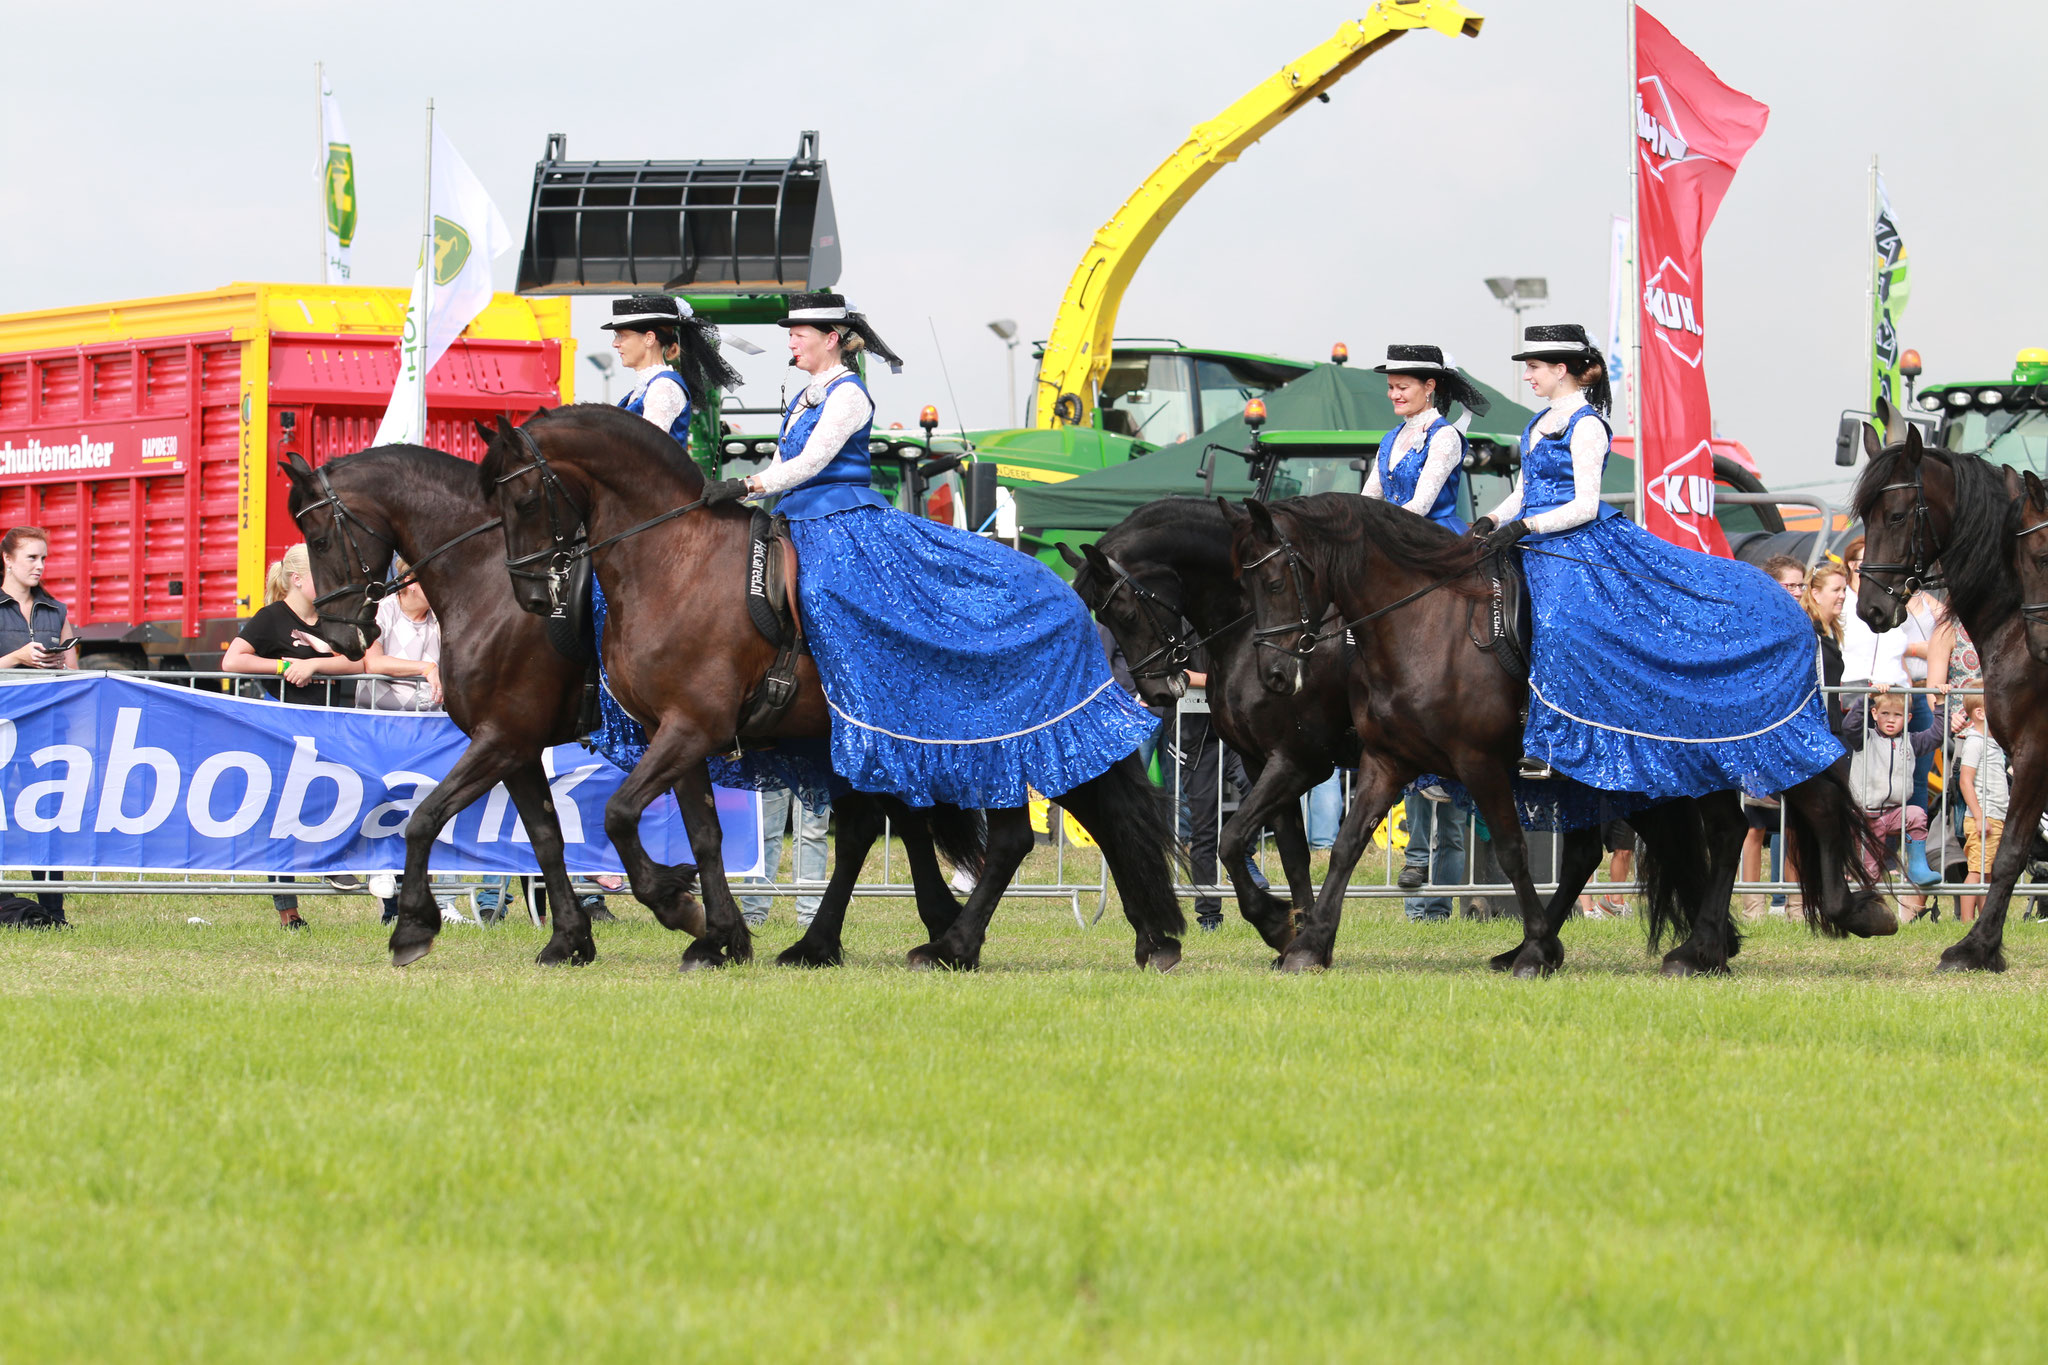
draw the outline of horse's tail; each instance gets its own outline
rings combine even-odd
[[[1098,843],[1122,899],[1127,918],[1140,930],[1149,930],[1155,938],[1180,939],[1187,925],[1174,885],[1174,870],[1186,868],[1180,853],[1171,795],[1153,783],[1133,753],[1119,760],[1101,775],[1054,799],[1069,810]]]
[[[1708,880],[1708,856],[1704,824],[1693,801],[1675,801],[1642,813],[1629,822],[1640,836],[1637,872],[1644,889],[1647,947],[1652,954],[1660,948],[1668,931],[1674,943],[1684,943],[1694,932],[1696,915],[1693,897]]]
[[[1886,850],[1858,805],[1847,782],[1848,760],[1844,757],[1801,785],[1811,794],[1810,805],[1816,812],[1814,820],[1807,819],[1807,803],[1781,798],[1787,832],[1798,861],[1797,875],[1807,926],[1831,937],[1843,937],[1845,929],[1823,915],[1831,870],[1825,852],[1836,851],[1843,860],[1845,871],[1855,878],[1860,895],[1879,895],[1869,869],[1881,866]]]
[[[956,867],[979,879],[984,869],[987,846],[987,824],[981,811],[939,804],[924,811],[930,836],[937,851]]]

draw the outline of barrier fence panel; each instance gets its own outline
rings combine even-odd
[[[1983,874],[1967,870],[1968,806],[1959,785],[1970,701],[1978,694],[1927,687],[1877,688],[1855,685],[1829,689],[1858,720],[1856,732],[1865,744],[1913,748],[1912,735],[1928,733],[1912,766],[1927,794],[1924,807],[1927,872],[1940,879],[1919,887],[1909,883],[1920,824],[1912,793],[1869,792],[1894,853],[1884,871],[1887,889],[1912,909],[1915,898],[1983,895]],[[1484,822],[1467,809],[1423,796],[1413,810],[1455,820],[1463,845],[1459,859],[1447,840],[1420,886],[1400,887],[1408,831],[1402,802],[1396,804],[1344,890],[1345,898],[1464,901],[1491,901],[1493,911],[1516,915],[1513,888],[1497,870]],[[267,874],[152,873],[74,869],[28,881],[18,858],[0,858],[14,869],[0,876],[0,892],[31,895],[41,892],[215,896],[363,894],[365,887],[346,878],[289,880]],[[1174,795],[1183,845],[1214,842],[1200,826],[1212,811],[1217,832],[1236,807],[1222,752],[1208,765],[1194,745],[1215,746],[1205,691],[1191,687],[1161,730],[1157,750],[1162,781]],[[1044,813],[1051,858],[1051,880],[1033,880],[1045,859],[1031,859],[1005,897],[1064,900],[1081,928],[1101,921],[1112,889],[1105,860],[1055,806]],[[1775,802],[1744,799],[1754,817],[1735,894],[1750,913],[1797,901],[1796,869],[1787,864],[1783,809]],[[1300,798],[1311,841],[1327,843],[1351,807],[1350,772],[1339,771],[1335,783]],[[215,671],[120,675],[162,685],[250,695],[263,680]],[[912,898],[915,887],[899,879],[889,830],[879,857],[879,878],[863,878],[853,889],[857,897]],[[762,868],[763,878],[733,881],[736,895],[781,897],[821,895],[823,882],[776,880],[777,868]],[[1181,882],[1180,896],[1215,898],[1226,916],[1234,911],[1235,895],[1224,870],[1203,866],[1201,879]],[[1529,837],[1540,897],[1556,889],[1560,840],[1534,831]],[[1249,858],[1259,875],[1287,894],[1269,831],[1262,831]],[[1596,881],[1587,885],[1588,896],[1634,896],[1641,892],[1636,881]],[[436,873],[439,890],[463,895],[501,880],[488,874],[481,883]],[[69,674],[0,674],[0,686],[43,683]],[[579,894],[618,894],[618,888],[581,874],[574,879]],[[354,709],[339,679],[333,679],[323,709]],[[2028,879],[2015,888],[2015,896],[2036,898],[2048,892],[2048,882]],[[1902,738],[1883,733],[1900,705],[1906,713]],[[1187,790],[1186,777],[1210,765],[1200,792]],[[1880,695],[1895,699],[1876,709],[1867,701]],[[2035,831],[2006,831],[2006,837],[2034,838]],[[10,728],[0,764],[12,756]],[[1462,870],[1438,879],[1453,864]]]

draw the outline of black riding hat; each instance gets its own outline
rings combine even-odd
[[[622,330],[649,331],[662,326],[674,327],[694,317],[694,311],[688,303],[667,295],[637,295],[613,301],[613,319],[601,325],[603,330]]]
[[[669,295],[637,295],[613,301],[613,319],[601,325],[603,330],[649,332],[664,328],[674,332],[678,352],[674,364],[694,402],[702,404],[709,389],[728,391],[743,384],[740,376],[721,355],[718,328],[697,318],[689,302]]]
[[[854,309],[841,294],[820,291],[791,294],[789,301],[789,313],[777,322],[781,326],[807,325],[818,329],[855,333],[861,337],[867,348],[887,363],[893,373],[901,373],[902,361],[879,337],[863,315]]]
[[[1446,361],[1440,348],[1433,345],[1399,345],[1389,344],[1385,363],[1374,367],[1374,372],[1412,376],[1437,380],[1433,403],[1439,412],[1447,413],[1453,402],[1461,404],[1474,414],[1485,414],[1491,404],[1471,381]]]
[[[1583,326],[1575,324],[1535,325],[1527,327],[1524,333],[1526,349],[1511,356],[1514,361],[1536,360],[1555,363],[1567,360],[1598,356],[1601,352],[1593,344]]]

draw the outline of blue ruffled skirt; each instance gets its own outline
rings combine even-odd
[[[1157,730],[1158,721],[1114,684],[1098,634],[1079,597],[1044,565],[997,542],[889,508],[861,506],[788,523],[799,555],[799,598],[806,629],[832,711],[831,768],[857,789],[893,794],[916,807],[945,802],[970,809],[1025,805],[1029,788],[1054,797],[1100,774]]]
[[[1668,544],[1622,517],[1610,517],[1524,546],[1520,557],[1531,595],[1533,623],[1531,695],[1524,750],[1584,786],[1617,795],[1630,807],[1738,788],[1757,796],[1772,796],[1824,770],[1845,752],[1825,723],[1814,628],[1797,602],[1755,567]]]

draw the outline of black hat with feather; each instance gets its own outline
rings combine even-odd
[[[1436,380],[1433,403],[1438,412],[1447,414],[1453,402],[1461,404],[1474,414],[1487,413],[1490,402],[1464,374],[1446,361],[1440,348],[1433,345],[1397,345],[1389,344],[1385,363],[1374,367],[1375,372],[1393,375],[1403,375]]]
[[[796,293],[790,296],[787,314],[777,324],[785,327],[804,325],[823,330],[850,332],[860,336],[866,348],[887,363],[893,373],[902,373],[902,361],[879,337],[864,316],[853,308],[841,294],[823,291]]]
[[[655,333],[665,348],[673,341],[678,350],[672,362],[688,388],[693,402],[701,406],[709,390],[729,391],[742,385],[743,379],[720,354],[720,338],[717,327],[696,317],[693,307],[685,300],[668,295],[636,295],[614,301],[612,318],[601,329]]]

